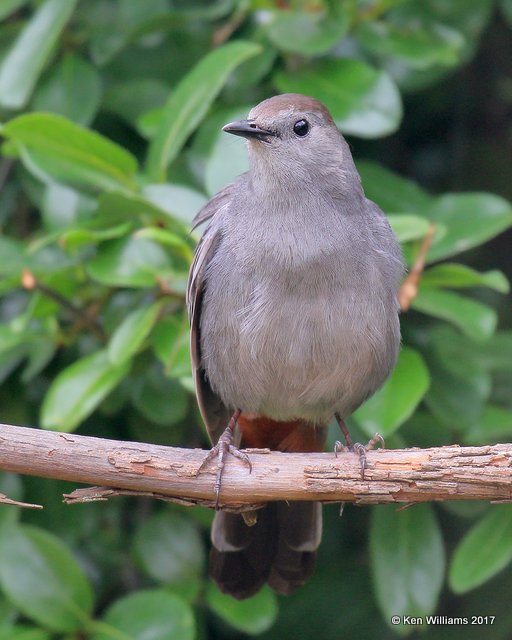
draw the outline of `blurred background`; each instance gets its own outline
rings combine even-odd
[[[511,0],[0,0],[0,418],[3,422],[118,439],[193,447],[209,447],[196,406],[190,370],[184,288],[197,235],[189,235],[190,220],[210,197],[247,167],[243,141],[220,133],[220,127],[271,95],[292,90],[324,101],[350,144],[367,194],[385,210],[411,264],[432,221],[437,227],[418,297],[402,317],[403,349],[394,376],[349,421],[354,436],[364,440],[379,430],[390,447],[510,442],[512,435],[511,229],[512,221],[512,6]],[[45,505],[37,512],[0,505],[0,640],[127,640],[282,638],[330,640],[346,637],[421,636],[426,639],[509,638],[512,627],[512,508],[473,502],[418,505],[408,509],[346,507],[340,519],[337,505],[325,507],[325,531],[316,573],[307,585],[286,599],[267,590],[241,603],[220,594],[207,580],[210,511],[123,497],[102,503],[65,507],[61,496],[74,488],[68,483],[1,474],[0,490],[11,498]],[[462,617],[467,625],[391,625],[391,615]]]

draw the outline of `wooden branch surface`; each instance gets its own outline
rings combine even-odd
[[[362,480],[358,454],[350,453],[310,453],[298,454],[271,452],[267,450],[247,450],[253,465],[252,473],[239,461],[230,455],[223,476],[220,506],[240,511],[273,500],[317,500],[325,502],[351,502],[362,505],[366,504],[480,499],[503,502],[512,501],[512,443],[476,447],[449,446],[429,449],[377,450],[367,452],[367,467]],[[112,495],[126,494],[147,495],[186,504],[214,505],[213,489],[216,467],[214,463],[197,476],[197,471],[206,454],[205,450],[174,448],[138,443],[117,441],[8,425],[0,425],[0,470],[102,486],[91,489],[80,489],[67,497],[70,502],[106,499]]]

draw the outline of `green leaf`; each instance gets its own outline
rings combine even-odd
[[[491,308],[481,303],[451,292],[426,287],[421,289],[412,303],[412,308],[437,318],[445,320],[455,325],[469,337],[475,340],[484,340],[490,337],[494,332],[497,322],[496,312]]]
[[[243,600],[237,600],[220,592],[213,583],[209,583],[206,595],[208,607],[219,617],[236,629],[250,635],[256,635],[262,633],[270,628],[276,620],[278,612],[278,606],[276,596],[268,587],[264,587],[257,595]]]
[[[41,421],[43,428],[54,429],[61,431],[72,431],[83,420],[92,413],[99,404],[108,394],[128,373],[130,366],[130,361],[117,366],[111,363],[106,350],[102,350],[81,358],[59,373],[52,383],[44,399],[41,414]]]
[[[46,335],[32,340],[27,355],[28,361],[21,374],[21,378],[24,383],[28,383],[37,375],[42,371],[51,360],[55,354],[57,347],[56,341],[52,340],[50,336]]]
[[[460,32],[438,22],[406,19],[394,24],[390,21],[367,21],[358,29],[356,34],[359,41],[367,51],[380,59],[385,56],[400,59],[413,69],[425,69],[435,65],[454,66],[459,62],[465,42],[464,38]]]
[[[32,113],[22,115],[8,122],[3,128],[3,134],[20,148],[22,159],[29,164],[29,169],[38,171],[55,179],[103,190],[134,188],[133,180],[137,166],[135,158],[123,148],[95,132],[83,128],[58,115],[39,113]]]
[[[194,217],[206,203],[207,201],[203,194],[186,186],[166,183],[168,184],[164,184],[148,185],[144,187],[143,194],[146,199],[161,210],[183,222],[189,227]]]
[[[505,442],[509,441],[512,436],[512,411],[498,406],[488,405],[484,409],[477,422],[468,430],[464,433],[464,443],[470,445],[477,445],[499,441]]]
[[[404,211],[417,213],[426,208],[433,199],[413,181],[405,178],[376,163],[368,161],[357,161],[357,168],[360,174],[367,197],[375,202],[385,211],[390,213]]]
[[[485,403],[489,397],[492,385],[490,376],[481,363],[471,357],[476,344],[465,336],[461,336],[449,328],[438,326],[430,332],[430,340],[425,344],[424,353],[431,375],[431,385],[425,398],[425,402],[434,416],[447,428],[465,431],[480,421]],[[462,344],[456,338],[463,338]]]
[[[74,189],[55,182],[51,182],[46,185],[41,205],[44,224],[45,228],[50,231],[55,231],[78,224],[80,220],[88,218],[94,209],[95,205],[95,201]]]
[[[167,166],[177,156],[188,137],[195,129],[222,88],[232,70],[241,63],[260,52],[262,48],[255,44],[238,40],[225,45],[207,54],[179,84],[175,89],[164,110],[162,118],[149,149],[147,165],[147,173],[152,180],[159,182],[165,181]]]
[[[95,213],[98,223],[110,225],[120,220],[137,220],[141,218],[153,221],[160,221],[167,218],[166,211],[159,206],[152,203],[149,199],[138,194],[115,191],[110,191],[100,195]]]
[[[105,95],[102,102],[103,107],[117,114],[133,126],[135,127],[139,118],[148,111],[164,105],[169,95],[169,86],[160,80],[152,77],[144,78],[129,78],[124,82],[116,83],[107,88]]]
[[[35,111],[50,111],[66,117],[78,124],[87,125],[91,122],[97,111],[100,104],[101,94],[101,80],[96,69],[85,60],[73,54],[66,54],[57,66],[52,68],[51,73],[38,88],[34,96],[33,107]]]
[[[161,366],[157,362],[143,373],[139,374],[133,388],[132,401],[136,408],[149,420],[156,424],[168,427],[181,421],[185,418],[188,406],[188,400],[187,395],[181,385],[176,381],[165,376]]]
[[[378,432],[385,436],[390,435],[404,422],[410,417],[428,389],[430,381],[428,370],[420,354],[412,349],[404,347],[401,352],[395,369],[381,389],[364,403],[353,415],[356,420],[369,436]]]
[[[452,263],[446,263],[430,267],[422,274],[421,286],[456,288],[463,288],[481,286],[487,287],[495,290],[501,293],[508,293],[510,289],[509,283],[506,277],[501,271],[493,270],[485,273],[481,273],[465,265]]]
[[[75,8],[76,0],[46,0],[28,21],[5,58],[0,68],[0,105],[9,109],[20,109],[26,104],[43,69],[46,64],[63,29]]]
[[[56,632],[73,632],[85,627],[92,611],[93,603],[93,593],[87,578],[67,547],[54,535],[35,527],[24,525],[11,525],[0,530],[0,583],[4,592],[9,599],[24,615],[38,623]]]
[[[24,252],[24,246],[22,242],[14,238],[0,237],[0,276],[18,275],[26,264],[26,258]]]
[[[373,570],[375,590],[378,604],[386,621],[390,623],[392,616],[424,616],[432,613],[436,607],[443,580],[445,557],[442,537],[434,511],[430,505],[422,504],[398,512],[395,505],[379,506],[373,509],[370,536],[370,557]]]
[[[153,334],[153,342],[155,353],[164,365],[166,375],[170,377],[179,378],[191,376],[191,369],[189,343],[189,328],[187,318],[180,319],[172,316],[168,316],[158,323]]]
[[[340,4],[336,11],[327,12],[318,9],[310,10],[275,10],[270,13],[267,20],[262,25],[265,32],[272,43],[280,50],[298,53],[303,56],[309,56],[324,53],[333,47],[347,32],[349,25],[348,15]]]
[[[0,21],[7,17],[12,13],[25,4],[27,4],[28,0],[3,0],[0,6]]]
[[[331,59],[321,61],[308,68],[303,68],[300,73],[293,72],[280,72],[275,76],[274,81],[279,91],[305,94],[314,96],[326,105],[338,127],[345,133],[366,138],[372,138],[390,134],[398,128],[402,115],[402,107],[400,95],[393,81],[386,72],[377,70],[361,61],[350,59]]]
[[[163,301],[158,301],[148,307],[144,307],[135,310],[130,313],[116,330],[111,339],[108,346],[108,356],[111,363],[115,365],[121,365],[128,361],[139,349],[151,331],[159,315],[163,305]]]
[[[169,247],[176,250],[175,253],[181,255],[186,258],[189,263],[193,260],[193,251],[181,236],[161,228],[154,226],[156,227],[147,227],[137,230],[134,234],[134,238],[144,238],[156,242],[161,245]]]
[[[124,237],[131,231],[133,226],[130,222],[126,222],[104,229],[97,229],[86,226],[79,228],[75,228],[69,229],[60,235],[59,240],[60,245],[70,251],[74,250],[88,244],[97,244],[102,241]]]
[[[0,640],[51,640],[50,634],[44,630],[17,624],[16,626],[0,627]]]
[[[428,220],[419,216],[406,214],[388,214],[387,217],[391,227],[397,238],[401,242],[407,242],[412,240],[424,238],[428,231],[430,224]]]
[[[242,139],[229,135],[222,131],[222,125],[229,122],[246,118],[251,107],[249,105],[223,113],[222,124],[218,122],[217,116],[206,123],[206,132],[200,131],[198,138],[202,134],[204,147],[201,151],[206,155],[206,162],[204,180],[206,191],[212,196],[228,183],[232,182],[241,174],[248,170],[249,163],[246,145]]]
[[[431,262],[457,254],[484,243],[503,231],[512,226],[512,207],[507,201],[496,195],[485,193],[464,193],[462,194],[447,194],[439,197],[419,213],[434,222],[438,222],[446,226],[447,232],[439,241],[434,242],[427,256],[427,261]]]
[[[501,0],[501,9],[503,14],[507,20],[510,26],[511,24],[512,27],[512,0]]]
[[[141,287],[150,287],[156,285],[159,279],[171,271],[171,264],[168,254],[157,244],[149,240],[132,236],[105,242],[99,248],[96,256],[87,264],[87,271],[90,277],[102,284],[110,286]]]
[[[192,640],[196,637],[194,616],[191,608],[184,600],[163,590],[154,589],[137,591],[116,601],[107,611],[103,619],[104,623],[96,625],[102,630],[92,636],[92,640]]]
[[[139,564],[152,579],[165,584],[178,583],[188,581],[200,575],[204,571],[205,558],[204,545],[200,534],[196,526],[191,519],[175,512],[165,511],[143,521],[135,533],[134,542],[134,553]]]
[[[457,593],[464,593],[484,583],[506,567],[512,561],[512,509],[510,505],[496,506],[470,530],[456,549],[452,560],[449,572],[449,585]]]

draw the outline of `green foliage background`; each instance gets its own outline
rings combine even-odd
[[[209,197],[247,167],[243,143],[220,133],[220,125],[244,114],[257,102],[278,92],[297,91],[324,100],[352,145],[368,196],[384,208],[411,262],[431,221],[437,230],[419,295],[402,319],[404,345],[397,369],[383,389],[354,415],[350,427],[363,439],[380,430],[390,447],[491,443],[512,438],[512,339],[508,280],[500,268],[512,273],[506,230],[512,226],[510,154],[512,98],[512,1],[470,0],[203,0],[1,0],[0,5],[0,114],[3,142],[0,163],[0,418],[6,422],[115,438],[207,447],[193,396],[188,351],[188,326],[184,310],[184,285],[196,238],[188,234],[190,220]],[[0,640],[237,638],[258,634],[267,640],[282,638],[396,637],[416,631],[412,626],[392,626],[391,615],[496,616],[492,626],[463,626],[466,638],[509,638],[512,624],[512,508],[477,503],[422,505],[398,513],[395,508],[347,509],[341,521],[335,507],[325,508],[325,533],[315,577],[287,600],[266,591],[241,604],[220,594],[205,578],[210,512],[129,499],[71,507],[61,505],[68,484],[3,474],[0,491],[14,498],[43,503],[44,512],[27,512],[0,505]],[[461,626],[423,626],[424,638],[459,638]]]

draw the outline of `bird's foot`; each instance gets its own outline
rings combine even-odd
[[[354,443],[344,422],[338,414],[335,415],[337,421],[344,436],[346,444],[344,444],[340,441],[336,441],[334,447],[334,452],[336,457],[339,452],[344,452],[346,451],[358,453],[361,469],[361,478],[364,479],[364,476],[367,462],[366,457],[366,452],[375,448],[375,447],[379,442],[383,449],[385,445],[384,439],[381,434],[377,433],[370,439],[366,445],[358,442]]]
[[[214,486],[215,498],[215,509],[219,509],[219,503],[223,472],[226,462],[227,455],[230,454],[244,462],[249,468],[249,472],[252,472],[252,464],[247,454],[233,446],[234,430],[241,411],[237,410],[231,418],[226,428],[219,438],[218,442],[210,450],[198,469],[196,475],[198,475],[212,460],[217,459],[217,472]]]

